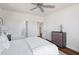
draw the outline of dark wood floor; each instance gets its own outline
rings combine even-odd
[[[58,49],[68,55],[79,55],[79,52],[73,50],[69,48],[60,48]]]
[[[59,48],[59,50],[68,55],[79,55],[79,52],[78,52],[66,47],[67,48]],[[44,40],[46,40],[52,43],[50,40],[46,39]]]

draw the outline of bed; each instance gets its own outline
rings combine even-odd
[[[32,37],[25,39],[29,44],[32,50],[34,55],[58,55],[59,53],[58,54],[58,49],[56,45],[52,43],[48,42],[48,41],[38,37]]]
[[[30,38],[26,38],[12,41],[9,42],[10,46],[6,49],[6,48],[2,50],[4,51],[1,51],[1,55],[58,55],[59,54],[57,46],[41,38],[37,37],[28,37]]]

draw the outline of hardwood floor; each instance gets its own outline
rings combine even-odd
[[[79,55],[79,52],[77,52],[69,48],[59,48],[59,50],[67,54],[68,55]]]
[[[60,51],[66,54],[67,55],[79,55],[79,52],[78,52],[66,47],[67,48],[59,48],[59,52]],[[50,40],[46,39],[44,40],[46,40],[52,43]]]

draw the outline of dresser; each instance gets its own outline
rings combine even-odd
[[[57,45],[57,46],[62,48],[66,47],[66,32],[62,32],[54,31],[51,33],[51,42],[52,42]]]

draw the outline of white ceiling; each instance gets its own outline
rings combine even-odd
[[[35,15],[44,16],[49,15],[53,13],[54,13],[54,12],[67,7],[72,5],[72,3],[45,3],[47,6],[47,4],[50,5],[55,5],[57,7],[53,8],[44,8],[44,11],[46,11],[42,13],[39,9],[39,8],[36,9],[32,11],[29,10],[34,7],[36,7],[30,3],[0,3],[0,8],[8,10],[16,11],[20,12],[29,13]]]

